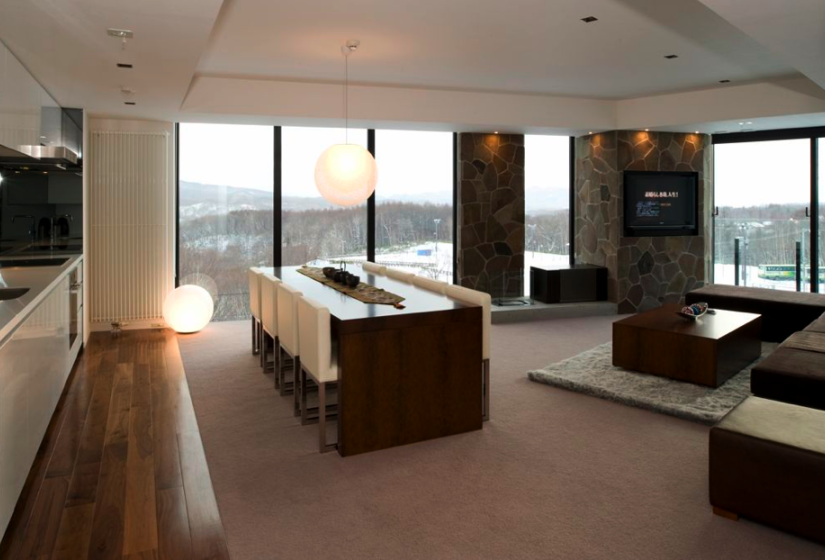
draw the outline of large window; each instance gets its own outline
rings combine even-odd
[[[819,217],[818,221],[819,229],[819,255],[818,259],[819,267],[819,293],[825,293],[825,259],[823,256],[825,249],[825,138],[820,138],[816,140],[818,144],[818,181]]]
[[[326,128],[283,127],[282,135],[282,266],[300,265],[317,260],[331,260],[362,261],[366,259],[367,247],[367,215],[366,204],[345,208],[334,206],[321,197],[315,185],[315,165],[320,155],[331,145],[349,142],[367,147],[367,133],[365,129],[350,130]]]
[[[376,261],[389,266],[452,283],[453,273],[453,134],[448,132],[433,132],[378,130],[376,134],[376,159],[378,167],[378,183],[376,189]]]
[[[800,289],[807,292],[810,288],[810,270],[809,265],[811,223],[807,216],[810,203],[811,144],[809,139],[720,144],[715,146],[715,204],[719,211],[715,219],[714,282],[722,284],[734,284],[784,290],[796,290],[797,254],[802,277]]]
[[[179,128],[179,283],[200,285],[208,289],[215,299],[214,321],[242,319],[249,317],[247,269],[251,266],[273,266],[273,153],[274,143],[272,127],[183,123]]]
[[[570,217],[569,201],[570,197],[570,137],[562,136],[526,135],[525,140],[525,290],[529,296],[529,266],[545,266],[569,263],[570,243],[569,235]]]

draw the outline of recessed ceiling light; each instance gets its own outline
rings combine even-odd
[[[113,28],[109,28],[107,31],[108,36],[113,37],[125,39],[129,39],[133,38],[134,34],[131,30]]]
[[[581,22],[582,21],[586,23],[590,23],[593,22],[598,21],[598,18],[591,16],[587,16],[589,17],[581,18]]]
[[[722,79],[724,80],[719,80],[719,83],[729,83],[732,81],[728,79]]]
[[[644,128],[645,132],[649,132],[649,128],[645,128],[645,130]]]
[[[117,63],[117,67],[119,68],[128,69],[132,69],[133,67],[133,65],[128,63]]]
[[[130,105],[132,106],[136,105],[136,102],[127,101],[123,103],[126,105]]]
[[[587,133],[591,135],[593,134],[593,131],[591,131],[589,132]]]
[[[499,131],[494,131],[494,134],[498,135],[499,133]]]
[[[678,58],[678,55],[674,54],[669,54],[671,55],[665,55],[664,58],[669,59],[674,59]]]
[[[748,125],[752,125],[753,123],[750,121],[748,121],[744,124]]]
[[[739,125],[742,126],[746,123],[743,122],[739,122]]]
[[[696,130],[698,131],[695,131],[695,134],[700,134],[700,131]]]

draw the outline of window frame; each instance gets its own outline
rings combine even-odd
[[[818,139],[825,138],[825,127],[810,127],[806,128],[784,129],[718,134],[714,134],[711,139],[716,159],[715,145],[739,143],[751,143],[765,141],[772,141],[810,139],[810,185],[808,217],[810,221],[809,263],[810,269],[810,278],[816,279],[810,282],[810,292],[819,293],[819,257],[820,247],[819,206],[819,152]],[[711,281],[715,281],[716,251],[715,247],[717,207],[716,202],[716,192],[717,184],[714,164],[713,200],[711,216],[713,225],[711,233],[712,263],[710,270]]]

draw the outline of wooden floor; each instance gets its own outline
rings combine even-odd
[[[107,558],[196,560],[229,558],[225,538],[175,335],[167,330],[127,331],[115,340],[107,333],[94,334],[76,366],[52,420],[0,548],[0,559],[90,559]]]

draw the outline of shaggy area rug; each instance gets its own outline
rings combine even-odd
[[[714,424],[750,394],[750,369],[776,348],[777,344],[763,343],[761,357],[716,389],[627,370],[612,365],[612,343],[606,343],[573,357],[538,370],[528,371],[528,377],[533,381],[578,392],[635,407],[641,408],[709,425]]]

